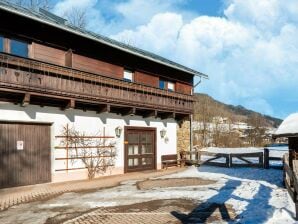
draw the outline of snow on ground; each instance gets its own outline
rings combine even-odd
[[[42,223],[49,217],[57,215],[60,209],[64,209],[64,212],[80,212],[103,206],[127,205],[141,202],[145,202],[158,199],[191,199],[197,201],[199,208],[207,203],[226,203],[231,204],[236,211],[238,218],[234,223],[281,223],[285,224],[290,223],[296,223],[293,219],[294,213],[294,204],[288,196],[287,192],[282,186],[282,171],[274,169],[234,168],[224,168],[203,166],[199,168],[191,167],[185,171],[178,173],[160,177],[157,179],[195,177],[216,180],[216,184],[182,187],[155,188],[148,190],[138,190],[136,186],[137,180],[133,180],[122,182],[120,186],[88,193],[67,193],[53,199],[42,202],[35,202],[16,206],[0,213],[0,223]]]
[[[288,195],[286,190],[282,186],[282,170],[271,169],[239,168],[224,168],[205,166],[203,166],[198,169],[191,168],[184,172],[163,177],[161,178],[194,177],[198,177],[206,179],[218,180],[217,184],[208,187],[209,190],[203,191],[203,195],[201,195],[194,193],[193,197],[198,199],[203,198],[208,202],[227,203],[232,205],[239,217],[238,223],[288,223],[296,223],[293,218],[294,214],[294,204]],[[202,187],[203,190],[206,187]]]

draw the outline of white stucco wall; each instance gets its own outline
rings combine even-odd
[[[59,146],[59,140],[54,137],[61,134],[63,126],[69,124],[79,130],[84,131],[88,134],[92,135],[97,133],[105,128],[106,135],[111,136],[115,136],[115,128],[119,126],[122,127],[123,131],[120,138],[115,138],[116,142],[117,154],[116,165],[114,169],[110,170],[107,174],[118,174],[124,172],[124,127],[127,126],[152,127],[156,128],[157,134],[156,138],[157,140],[157,168],[161,168],[161,155],[168,154],[175,154],[177,146],[177,125],[174,119],[163,120],[150,118],[145,119],[140,116],[125,116],[109,113],[99,114],[89,111],[85,112],[80,110],[69,110],[63,111],[58,108],[50,107],[43,107],[31,105],[24,107],[5,102],[0,102],[0,121],[44,122],[48,123],[52,123],[51,132],[52,177],[52,181],[61,181],[65,180],[86,178],[86,170],[72,171],[54,171],[57,169],[61,169],[65,168],[65,161],[59,161],[55,160],[55,157],[60,157],[64,152],[61,150],[55,150],[55,146]],[[166,129],[169,141],[166,143],[160,136],[160,130]]]

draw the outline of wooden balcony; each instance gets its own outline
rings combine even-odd
[[[48,105],[48,103],[61,102],[61,107],[70,107],[86,109],[94,109],[100,112],[106,108],[117,108],[128,113],[134,112],[135,113],[139,112],[145,116],[149,114],[161,115],[182,116],[187,116],[193,112],[193,98],[192,96],[164,90],[136,83],[132,83],[117,79],[107,77],[102,74],[95,74],[46,63],[40,61],[13,56],[8,54],[0,53],[0,100],[9,96],[22,96],[22,103],[28,103]],[[19,101],[19,97],[14,97]]]

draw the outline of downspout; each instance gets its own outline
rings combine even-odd
[[[193,114],[191,114],[190,117],[190,152],[194,151],[193,150],[193,123],[192,125],[193,121]],[[191,94],[192,96],[194,95],[194,91],[197,86],[202,82],[201,77],[200,75],[200,80],[194,85],[193,85]],[[191,155],[190,157],[191,161],[193,159],[192,156],[194,155],[190,154]]]

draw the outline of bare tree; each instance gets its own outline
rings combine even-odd
[[[223,147],[222,140],[222,136],[224,133],[224,127],[220,119],[222,117],[214,117],[212,121],[212,137],[213,143],[215,147]]]
[[[105,173],[109,167],[113,167],[115,164],[116,155],[115,142],[109,140],[104,136],[98,136],[96,137],[87,135],[83,132],[77,130],[73,127],[69,128],[67,124],[63,129],[62,135],[64,136],[64,141],[63,139],[61,143],[65,145],[68,150],[69,155],[72,162],[73,163],[79,160],[84,164],[88,171],[88,179],[94,179],[95,175],[101,173]]]
[[[69,23],[77,27],[82,28],[86,28],[87,23],[87,19],[86,14],[87,16],[87,10],[84,8],[72,7],[66,12],[61,16],[67,19]],[[38,10],[40,8],[50,11],[53,7],[54,0],[13,0],[10,2],[12,2],[23,7],[34,10]]]
[[[210,139],[210,125],[211,119],[210,110],[209,103],[210,105],[210,100],[208,97],[204,97],[203,99],[202,97],[202,101],[196,101],[194,106],[195,108],[196,113],[194,119],[196,121],[198,121],[198,129],[200,129],[194,133],[198,135],[198,137],[193,138],[196,140],[195,144],[201,146],[201,147],[205,147],[208,146]]]
[[[120,36],[122,37],[117,40],[125,44],[133,47],[137,47],[137,42],[135,38],[128,35],[124,35],[126,36]]]
[[[247,123],[251,126],[248,131],[248,139],[251,146],[263,146],[264,142],[264,138],[266,129],[264,127],[264,121],[259,117],[261,116],[253,115],[249,117]]]
[[[82,8],[73,7],[68,11],[64,13],[63,17],[67,19],[69,23],[73,25],[82,29],[86,28],[87,22],[87,10],[84,8],[80,9]]]
[[[256,114],[248,116],[240,115],[236,115],[231,111],[230,111],[219,103],[211,99],[209,96],[201,94],[197,99],[194,106],[194,119],[198,124],[197,130],[194,131],[194,144],[203,147],[209,146],[226,147],[260,146],[263,146],[267,142],[268,136],[266,136],[266,120],[262,117]],[[238,123],[248,124],[246,128],[240,127]]]
[[[46,10],[50,10],[52,8],[53,0],[12,0],[11,2],[15,3],[16,4],[30,9],[37,10],[39,9],[37,8],[42,8]]]

